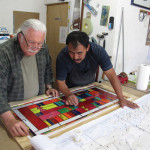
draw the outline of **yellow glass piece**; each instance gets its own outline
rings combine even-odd
[[[48,126],[52,126],[51,125],[48,121],[44,120],[44,121]]]
[[[67,117],[62,114],[61,114],[59,115],[58,115],[61,119],[65,120],[69,119]]]
[[[52,103],[50,104],[49,104],[41,106],[42,108],[43,109],[48,110],[56,107],[58,106],[53,103]]]
[[[92,89],[88,89],[88,91],[94,91]]]
[[[30,110],[35,114],[40,112],[40,109],[34,108]]]
[[[81,102],[86,101],[86,99],[80,99]]]

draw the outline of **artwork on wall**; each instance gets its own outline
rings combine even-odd
[[[131,5],[133,5],[138,6],[143,8],[150,9],[150,0],[131,0]]]
[[[100,24],[102,26],[107,26],[108,24],[108,20],[109,14],[110,6],[102,6],[102,10]]]
[[[150,18],[149,20],[148,28],[147,32],[146,45],[150,45]]]

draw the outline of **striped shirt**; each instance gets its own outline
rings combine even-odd
[[[20,63],[24,55],[19,44],[18,39],[15,37],[1,44],[0,45],[0,114],[10,110],[9,102],[23,100],[24,98],[24,87],[22,71],[21,67],[21,63]],[[39,91],[38,95],[44,94],[45,92],[45,84],[52,84],[53,80],[53,76],[51,62],[51,58],[49,54],[47,46],[45,44],[45,48],[40,50],[35,56],[36,56],[38,71],[39,87]]]

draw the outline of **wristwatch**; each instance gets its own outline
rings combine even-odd
[[[46,87],[46,90],[51,89],[53,87],[50,85]]]

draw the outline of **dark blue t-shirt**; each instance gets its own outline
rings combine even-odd
[[[112,68],[112,64],[108,55],[106,51],[100,46],[94,43],[91,43],[90,41],[90,48],[86,55],[85,59],[80,63],[76,63],[71,59],[69,55],[67,45],[66,47],[62,49],[57,58],[56,63],[56,79],[59,80],[66,80],[66,83],[68,87],[83,86],[91,83],[95,81],[95,74],[99,65],[103,69],[101,70],[106,71]]]

